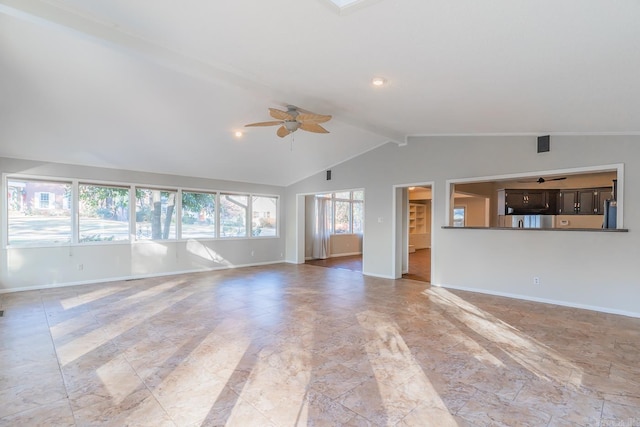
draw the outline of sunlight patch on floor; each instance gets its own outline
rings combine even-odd
[[[528,370],[541,378],[563,384],[570,382],[575,386],[581,385],[582,369],[552,349],[540,343],[535,339],[524,334],[512,326],[454,294],[442,288],[431,288],[424,291],[434,303],[444,308],[446,313],[453,316],[464,325],[496,345],[515,361]]]
[[[426,406],[433,409],[439,409],[442,417],[439,425],[457,425],[445,404],[404,341],[398,327],[388,315],[371,311],[357,313],[356,317],[365,334],[367,341],[365,346],[370,364],[377,382],[381,400],[387,415],[387,420],[394,425],[409,412],[419,406]],[[408,401],[413,407],[406,406]]]
[[[172,418],[180,425],[200,425],[204,422],[220,396],[250,346],[251,341],[248,335],[237,336],[232,340],[225,339],[220,333],[227,330],[222,326],[209,333],[193,350],[185,360],[181,363],[167,376],[163,380],[153,392]]]
[[[165,310],[175,304],[189,297],[192,294],[184,294],[182,295],[169,295],[163,298],[155,298],[140,305],[135,311],[122,314],[118,319],[108,322],[107,326],[102,326],[76,338],[69,342],[57,347],[58,356],[62,367],[85,355],[110,341]]]
[[[87,293],[69,298],[63,299],[59,302],[64,310],[69,310],[85,304],[87,304],[105,297],[116,293],[122,290],[122,287],[110,286],[105,286],[104,288],[100,288],[94,291]]]
[[[313,369],[313,356],[310,349],[313,345],[313,333],[307,333],[299,336],[297,340],[274,342],[266,346],[260,351],[255,360],[255,364],[242,388],[238,391],[241,398],[248,402],[263,414],[275,421],[277,425],[307,425],[308,412],[305,408],[308,389]],[[314,327],[313,320],[315,312],[309,312],[307,319],[301,318],[300,322],[306,324],[305,330],[312,331]],[[238,416],[236,405],[231,414],[231,418]]]

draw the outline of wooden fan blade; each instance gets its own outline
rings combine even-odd
[[[305,122],[300,125],[300,128],[306,131],[317,133],[330,133],[324,128],[316,123],[311,123]]]
[[[294,120],[294,117],[292,116],[287,112],[273,108],[269,108],[270,115],[274,118],[281,120]]]
[[[311,113],[300,113],[297,117],[296,119],[301,122],[316,123],[323,123],[328,121],[333,117],[330,115],[323,115]]]
[[[282,138],[288,135],[290,132],[291,131],[287,130],[285,126],[281,126],[277,131],[277,135]]]
[[[266,126],[269,126],[280,125],[283,123],[280,121],[271,121],[267,122],[261,122],[244,125],[246,126],[244,127]]]

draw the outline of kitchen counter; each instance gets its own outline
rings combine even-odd
[[[468,227],[441,226],[442,229],[465,229],[488,230],[505,230],[528,231],[553,231],[571,232],[575,231],[600,232],[628,232],[628,229],[613,229],[591,228],[531,228],[497,227],[476,227],[478,226]]]

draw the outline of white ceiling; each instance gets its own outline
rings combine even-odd
[[[342,12],[327,0],[236,0],[226,1],[110,0],[0,0],[0,156],[110,167],[280,185],[287,185],[389,141],[404,143],[409,136],[455,134],[640,133],[640,3],[636,0],[519,0],[515,1],[387,0],[361,1]],[[296,131],[293,141],[276,137],[274,128],[242,128],[245,123],[270,120],[267,107],[283,107],[289,103],[320,114],[332,114],[335,118],[326,124],[328,135]],[[374,75],[387,78],[388,86],[376,89],[369,83]],[[244,137],[235,139],[234,130],[245,129]]]

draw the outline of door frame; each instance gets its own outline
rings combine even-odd
[[[306,260],[305,252],[306,244],[306,205],[305,201],[307,196],[313,196],[320,194],[362,190],[364,193],[364,214],[362,228],[362,258],[363,260],[361,273],[364,273],[364,266],[365,244],[366,232],[365,221],[367,212],[366,205],[366,191],[364,187],[357,187],[352,189],[340,190],[333,190],[319,191],[304,193],[296,193],[295,224],[295,248],[292,263],[297,264],[304,264]]]
[[[404,259],[408,261],[408,225],[405,219],[408,215],[408,207],[409,203],[408,194],[408,187],[429,187],[431,190],[430,241],[431,271],[430,284],[433,280],[435,267],[434,262],[434,211],[436,196],[435,181],[425,181],[423,182],[417,182],[393,185],[392,192],[392,204],[393,208],[392,213],[392,277],[395,279],[402,279]]]

